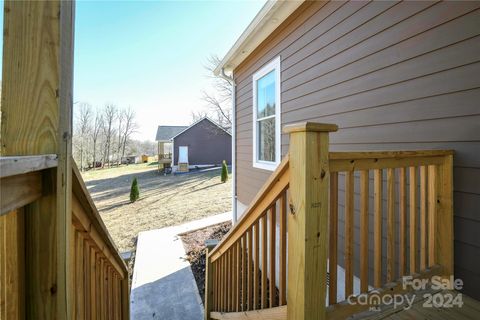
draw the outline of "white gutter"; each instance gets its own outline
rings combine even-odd
[[[265,4],[228,52],[214,71],[215,75],[219,76],[222,71],[231,72],[254,51],[272,32],[296,10],[305,0],[268,0]]]
[[[232,95],[231,99],[232,103],[232,125],[231,129],[232,133],[232,159],[231,163],[232,183],[232,223],[235,224],[238,219],[237,214],[237,199],[236,188],[237,184],[236,173],[236,112],[235,114],[236,108],[236,95],[235,93],[236,89],[236,85],[232,72],[232,76],[227,76],[222,68],[220,73],[216,74],[220,77],[226,80],[231,84],[232,88]]]

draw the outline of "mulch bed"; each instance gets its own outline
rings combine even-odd
[[[204,302],[205,280],[205,258],[206,248],[204,242],[208,239],[216,239],[221,240],[226,233],[231,229],[231,222],[222,223],[180,235],[186,252],[186,260],[190,262],[192,271],[194,275],[203,304]]]

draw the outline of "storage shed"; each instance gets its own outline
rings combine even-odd
[[[173,162],[176,167],[179,163],[188,163],[189,167],[197,166],[220,165],[224,159],[229,165],[231,162],[231,134],[225,129],[208,118],[206,116],[172,137],[173,145]]]

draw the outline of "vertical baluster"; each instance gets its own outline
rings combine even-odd
[[[223,255],[222,255],[218,258],[219,268],[219,311],[224,311],[223,308],[223,298],[224,294],[223,285],[223,274],[224,270],[223,265]]]
[[[229,285],[228,281],[229,276],[229,272],[228,267],[229,269],[228,256],[228,251],[229,250],[225,251],[223,255],[224,257],[224,286],[225,290],[224,295],[224,308],[227,313],[229,310]]]
[[[426,224],[427,212],[427,166],[421,166],[420,169],[420,270],[425,270],[427,263],[426,261],[427,257],[426,244],[427,246],[427,228]]]
[[[237,252],[236,254],[237,248],[237,243],[235,242],[232,246],[232,302],[232,306],[231,307],[232,311],[237,311],[236,305],[238,292],[237,281],[237,271],[238,267]]]
[[[382,183],[383,185],[382,169],[375,169],[374,172],[374,286],[377,288],[381,287],[382,283],[382,217]]]
[[[276,266],[275,268],[276,260],[276,246],[275,242],[276,236],[276,203],[270,209],[270,214],[269,218],[270,226],[270,230],[269,241],[270,239],[269,249],[270,253],[269,258],[269,274],[270,278],[269,295],[269,307],[273,307],[277,304],[275,303],[276,291]]]
[[[261,307],[262,309],[267,308],[267,217],[266,212],[261,219],[262,231],[262,262],[261,266],[262,270],[261,275],[262,279],[261,280]]]
[[[454,270],[453,239],[453,159],[453,155],[445,155],[443,163],[438,166],[436,178],[436,191],[437,195],[436,199],[435,228],[435,240],[436,241],[434,262],[444,267],[444,275],[453,275]]]
[[[231,263],[230,272],[231,273],[230,278],[231,293],[230,296],[230,311],[234,312],[235,308],[235,260],[235,256],[234,251],[235,247],[233,244],[230,250],[230,259]]]
[[[228,275],[227,262],[227,253],[226,251],[223,255],[223,283],[224,291],[222,297],[223,295],[223,307],[224,311],[228,311],[228,298],[227,300],[228,294],[228,283],[227,279]]]
[[[410,274],[416,273],[416,265],[417,243],[417,210],[416,206],[417,202],[417,196],[416,192],[417,184],[417,175],[415,167],[409,167],[410,175],[409,187],[410,193],[410,201],[409,206],[410,204]]]
[[[428,168],[428,250],[429,248],[428,256],[428,260],[429,266],[433,266],[436,262],[435,252],[436,230],[436,218],[437,210],[436,206],[437,192],[436,188],[437,184],[437,167],[434,165],[430,165]]]
[[[240,268],[239,264],[237,260],[236,252],[237,248],[237,243],[241,242],[240,238],[238,241],[234,243],[230,249],[231,259],[231,267],[229,271],[230,272],[231,272],[230,284],[231,288],[231,295],[229,296],[230,302],[229,301],[231,311],[235,311],[235,307],[236,303],[234,299],[235,299],[236,277],[237,277],[236,268]]]
[[[232,255],[231,248],[229,248],[227,252],[227,309],[229,312],[233,310],[232,305],[232,293],[233,295],[232,288]]]
[[[97,280],[96,282],[97,277],[96,254],[94,246],[92,246],[91,245],[89,255],[90,253],[90,316],[87,318],[94,320],[96,319],[96,312],[97,308],[96,301],[96,292],[97,294],[96,286]]]
[[[213,290],[212,299],[212,309],[209,311],[217,311],[217,309],[216,300],[218,296],[217,287],[216,288],[217,282],[217,266],[216,261],[210,264],[211,266],[212,286]],[[206,261],[208,264],[208,254],[206,257]],[[207,305],[206,302],[205,305]]]
[[[217,268],[216,266],[217,278],[217,298],[216,302],[217,308],[216,306],[216,311],[221,311],[222,303],[221,305],[222,293],[222,283],[221,279],[222,269],[221,256],[216,260]]]
[[[253,242],[252,236],[253,237],[252,227],[250,227],[248,231],[248,284],[247,290],[248,294],[248,298],[247,300],[248,310],[252,310],[253,304],[253,254],[252,250]]]
[[[101,309],[102,299],[102,284],[101,286],[102,280],[102,271],[101,254],[98,252],[96,252],[96,267],[95,265],[96,271],[96,301],[95,303],[97,307],[96,308],[96,319],[102,319]]]
[[[104,279],[105,275],[104,268],[104,262],[102,258],[100,258],[100,290],[99,294],[100,300],[99,298],[100,314],[100,319],[105,319],[105,303],[104,284]]]
[[[279,276],[279,305],[286,305],[286,236],[287,238],[286,231],[286,191],[283,191],[280,200],[280,211],[279,215],[280,233],[279,237],[280,239]]]
[[[254,223],[253,228],[254,228],[253,233],[253,289],[253,310],[256,310],[258,308],[259,296],[259,289],[258,285],[259,285],[258,279],[259,265],[259,256],[260,258],[259,252],[259,248],[258,243],[260,239],[260,234],[259,223],[258,221]]]
[[[405,238],[406,228],[406,170],[403,166],[399,171],[399,232],[399,275],[402,276],[406,274],[406,257],[405,242],[406,236]]]
[[[215,262],[216,266],[215,268],[216,276],[216,292],[215,307],[215,311],[221,311],[221,306],[220,302],[221,298],[221,276],[220,278],[221,272],[221,261],[219,257]]]
[[[259,238],[260,234],[259,229],[259,221],[257,221],[254,225],[254,263],[253,284],[253,291],[254,289],[253,298],[253,309],[257,309],[259,305]]]
[[[360,178],[360,243],[360,270],[361,292],[368,292],[368,233],[369,228],[368,223],[369,219],[368,216],[369,212],[368,208],[369,196],[369,170],[361,171]]]
[[[221,266],[218,259],[215,261],[216,267],[215,265],[216,281],[216,301],[215,299],[216,306],[215,310],[218,311],[220,311],[220,294],[221,296],[220,289],[220,276]]]
[[[395,276],[394,263],[395,265],[395,227],[394,213],[395,205],[395,174],[393,168],[388,168],[387,171],[387,282],[390,282],[394,280]]]
[[[85,318],[85,302],[84,298],[85,294],[84,281],[84,276],[85,274],[83,269],[84,259],[84,246],[84,240],[81,232],[75,232],[76,239],[75,243],[76,245],[74,258],[75,258],[76,265],[74,269],[76,271],[75,278],[75,291],[76,305],[73,307],[77,315],[81,318]]]
[[[329,243],[329,303],[334,305],[337,301],[337,258],[338,252],[337,248],[338,242],[338,172],[332,172],[330,176],[330,210]]]
[[[235,309],[238,313],[241,309],[241,273],[242,267],[241,269],[242,264],[241,245],[241,240],[238,240],[236,244],[236,253],[237,259],[236,257],[237,262],[236,277],[236,287],[237,291],[236,296],[236,305]]]
[[[108,291],[109,305],[109,319],[112,319],[113,317],[113,270],[110,266],[109,268],[109,272],[108,276],[109,276],[108,281],[108,285],[109,293]]]
[[[223,311],[227,311],[227,267],[227,256],[226,252],[222,254],[223,267],[222,265],[223,275],[222,279],[223,283],[223,292],[222,296],[223,304]]]
[[[346,298],[353,293],[353,263],[354,229],[354,171],[349,171],[345,173],[345,298]]]
[[[248,310],[247,309],[247,263],[248,265],[247,256],[247,236],[246,232],[243,236],[242,257],[242,311]]]
[[[112,312],[111,310],[112,319],[118,319],[117,310],[117,283],[116,272],[112,270]]]

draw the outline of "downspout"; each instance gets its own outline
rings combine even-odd
[[[236,93],[235,95],[236,88],[236,84],[233,75],[233,71],[231,76],[226,75],[223,67],[219,76],[227,81],[231,84],[232,88],[232,95],[231,99],[232,103],[232,126],[231,130],[232,134],[232,155],[231,157],[232,161],[231,165],[232,171],[232,221],[234,225],[238,219],[237,214],[237,198],[236,189],[237,185],[236,172]]]

